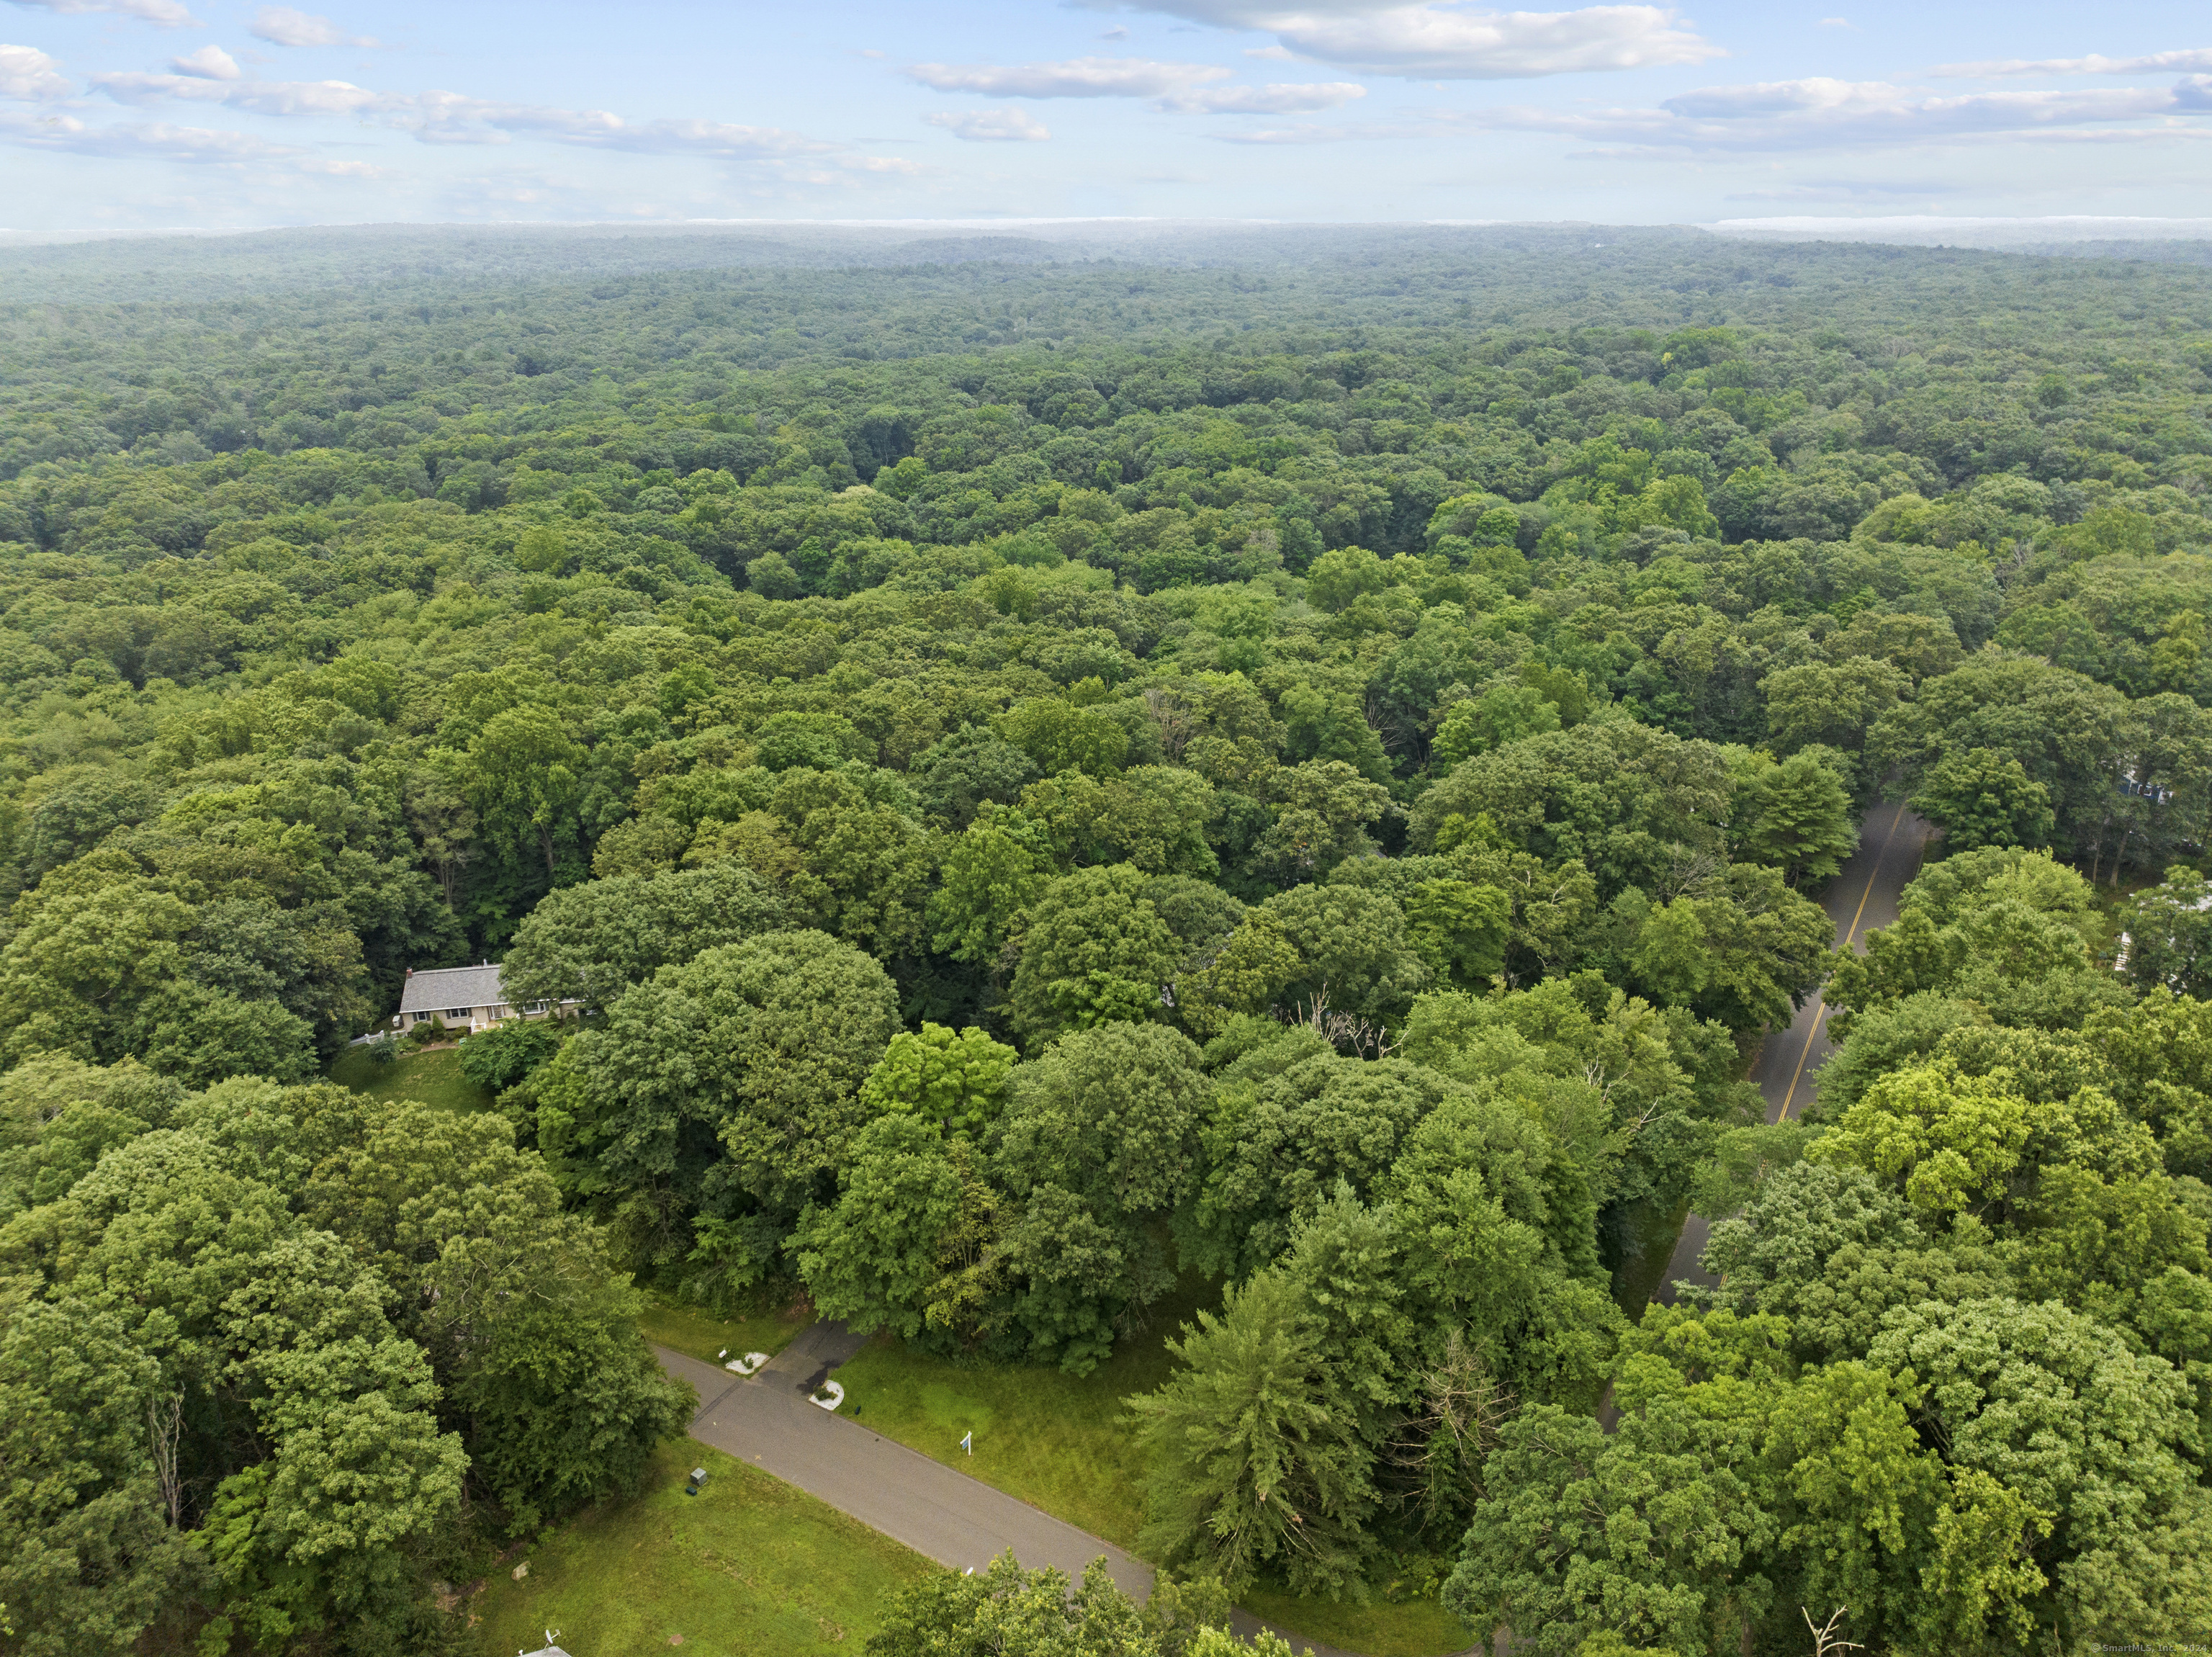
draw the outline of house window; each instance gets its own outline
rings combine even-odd
[[[473,1009],[466,1008],[444,1009],[442,1016],[447,1020],[465,1020],[471,1017]]]

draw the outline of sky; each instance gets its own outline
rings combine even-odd
[[[1115,216],[1311,221],[1694,222],[1808,216],[2212,216],[2212,12],[2167,0],[2111,6],[1770,0],[1507,12],[1433,0],[1075,0],[1075,3],[589,4],[558,0],[350,0],[330,14],[229,0],[0,0],[0,229],[24,235],[365,222],[1006,220]]]

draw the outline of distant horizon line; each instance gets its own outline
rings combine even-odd
[[[1626,220],[1495,218],[1303,219],[1230,216],[1077,215],[874,218],[708,217],[639,219],[401,219],[247,225],[75,228],[39,231],[0,226],[0,244],[16,247],[179,237],[216,238],[302,232],[372,230],[536,231],[623,230],[644,235],[718,229],[1002,230],[1093,227],[1328,228],[1484,228],[1699,229],[1723,235],[1745,234],[1832,235],[1839,232],[2070,231],[2068,239],[2098,240],[2091,230],[2103,226],[2154,239],[2212,240],[2212,218],[2087,213],[2018,216],[1918,214],[1762,216],[1703,220]]]

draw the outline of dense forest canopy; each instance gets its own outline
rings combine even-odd
[[[2212,290],[2191,263],[1727,241],[1686,230],[1223,230],[975,235],[344,232],[0,253],[0,1650],[195,1637],[202,1652],[432,1650],[465,1637],[425,1588],[479,1548],[621,1489],[685,1412],[633,1334],[636,1283],[723,1309],[801,1288],[825,1313],[977,1363],[1096,1366],[1182,1276],[1221,1284],[1168,1386],[1132,1406],[1155,1459],[1148,1553],[1177,1569],[1346,1594],[1421,1569],[1467,1623],[1558,1654],[1799,1649],[1805,1611],[1877,1651],[1998,1650],[2207,1634],[2212,1359],[2211,908],[2200,870],[2212,801]],[[368,1103],[321,1073],[391,1014],[408,970],[495,959],[514,1000],[569,1002],[574,1019],[476,1036],[462,1050],[497,1112]],[[1943,831],[1896,924],[1846,958],[1816,901],[1878,801],[1906,802]],[[1722,1288],[1671,1308],[1616,1305],[1607,1270],[1626,1214],[1707,1215]],[[1839,1050],[1805,1119],[1768,1127],[1743,1059],[1827,980]]]

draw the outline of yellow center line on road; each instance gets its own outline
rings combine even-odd
[[[1905,805],[1899,801],[1893,813],[1892,825],[1875,856],[1863,893],[1844,941],[1844,948],[1851,947],[1884,859],[1900,825]],[[1787,1120],[1795,1093],[1808,1059],[1810,1049],[1820,1032],[1826,1012],[1824,1000],[1816,995],[1813,1019],[1789,1087],[1777,1118],[1778,1124]]]

